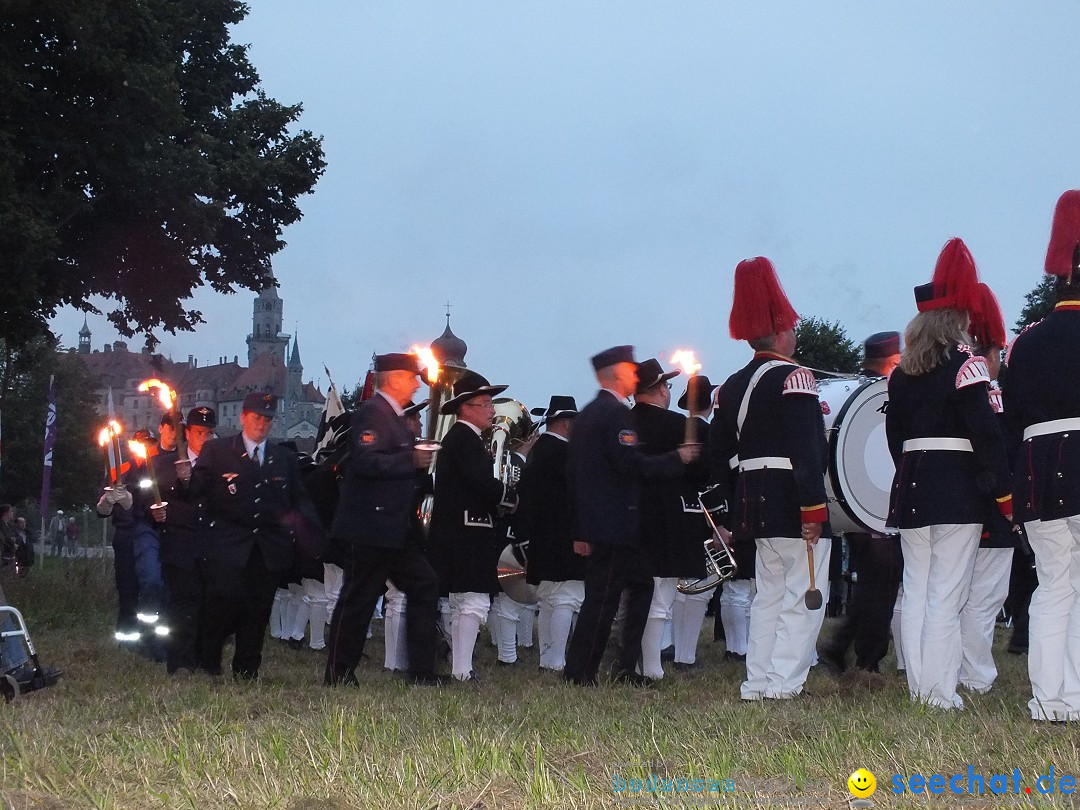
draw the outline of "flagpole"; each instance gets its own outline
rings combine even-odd
[[[51,374],[47,398],[47,406],[43,460],[43,468],[41,494],[40,501],[41,505],[42,535],[44,535],[46,515],[48,515],[51,490],[51,478],[53,462],[53,449],[55,444],[57,432],[56,417],[57,419],[55,396],[55,376]]]

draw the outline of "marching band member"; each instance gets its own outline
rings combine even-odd
[[[403,677],[415,685],[442,685],[446,678],[434,674],[435,630],[433,622],[438,592],[438,578],[412,531],[420,487],[418,471],[429,468],[433,452],[415,447],[415,433],[409,426],[403,411],[420,385],[422,371],[414,354],[389,353],[374,357],[376,394],[362,403],[352,418],[349,433],[351,452],[345,467],[340,498],[330,533],[344,544],[344,582],[331,619],[324,682],[328,685],[359,685],[355,671],[364,649],[368,626],[388,578],[395,582],[409,600],[406,635],[410,668]]]
[[[849,647],[854,647],[856,669],[873,673],[879,672],[879,664],[888,652],[891,625],[903,571],[903,563],[898,534],[846,533],[851,557],[850,567],[856,576],[853,598],[839,627],[830,639],[820,646],[821,659],[840,673],[847,667],[846,657]],[[859,375],[864,378],[888,377],[900,360],[900,334],[894,330],[872,334],[863,343],[864,361]],[[899,661],[900,637],[898,632],[894,639]]]
[[[496,573],[498,554],[495,527],[495,513],[498,507],[513,508],[516,504],[516,494],[494,477],[491,459],[480,433],[492,424],[494,413],[493,396],[505,390],[505,385],[491,385],[479,374],[468,370],[453,386],[453,395],[442,407],[442,413],[457,415],[457,419],[444,438],[436,462],[434,504],[429,533],[429,545],[445,591],[449,597],[452,664],[452,676],[458,680],[479,681],[473,670],[473,653],[480,627],[487,619],[491,601],[490,594],[498,590]]]
[[[1023,521],[1036,561],[1038,584],[1030,603],[1028,668],[1033,692],[1029,707],[1034,720],[1059,721],[1080,719],[1080,557],[1080,446],[1075,435],[1080,428],[1080,355],[1075,348],[1080,345],[1080,189],[1064,192],[1056,206],[1045,264],[1045,272],[1056,277],[1057,302],[1053,312],[1015,338],[1006,361],[1008,369],[1003,386],[1004,412],[1015,442],[1020,443],[1014,485],[1019,520]]]
[[[972,570],[972,576],[960,614],[960,629],[962,645],[962,659],[958,677],[959,683],[974,692],[987,693],[998,675],[992,652],[996,621],[1008,595],[1012,561],[1017,536],[1011,523],[1002,516],[988,495],[984,500],[986,517]],[[997,381],[1001,365],[1001,355],[1007,342],[1004,322],[999,305],[992,291],[984,284],[979,284],[980,300],[972,319],[969,332],[974,342],[975,353],[985,360],[990,378],[990,402],[1000,426],[1003,422],[1003,407]]]
[[[543,418],[544,430],[531,450],[519,484],[520,506],[514,518],[519,541],[528,542],[527,582],[537,586],[539,609],[539,668],[560,672],[565,669],[566,651],[574,616],[580,611],[585,594],[584,576],[585,560],[574,553],[570,523],[567,478],[568,444],[578,410],[573,396],[551,396],[548,408],[533,409],[532,413]]]
[[[201,568],[206,552],[205,543],[204,500],[187,501],[183,496],[177,472],[177,459],[175,453],[162,453],[151,459],[166,508],[151,511],[159,529],[162,573],[167,593],[166,613],[169,632],[166,665],[167,673],[194,672],[199,666],[198,637],[203,590]],[[215,410],[201,405],[188,411],[185,428],[187,462],[194,467],[206,441],[212,438],[217,422]]]
[[[702,457],[687,467],[685,476],[680,483],[681,493],[680,497],[682,530],[687,542],[681,546],[680,577],[694,579],[706,575],[706,561],[702,542],[709,534],[698,495],[709,485],[709,470],[707,458]],[[716,589],[710,589],[700,594],[686,594],[676,591],[673,608],[674,666],[676,670],[685,670],[696,666],[696,649],[707,610]],[[703,446],[707,446],[710,426],[707,417],[711,410],[713,387],[707,375],[697,375],[697,381],[693,386],[693,402],[690,398],[690,384],[677,403],[678,408],[688,411],[688,418],[697,420],[696,436]]]
[[[646,481],[642,484],[639,506],[642,539],[648,551],[651,563],[649,570],[653,577],[653,589],[647,621],[642,636],[640,674],[657,681],[664,677],[661,656],[664,632],[672,618],[679,576],[694,573],[694,560],[688,566],[681,494],[682,478]],[[679,369],[665,372],[657,360],[651,358],[638,364],[638,378],[631,415],[641,451],[650,457],[674,451],[685,440],[685,417],[669,409],[671,398],[671,379],[682,373]],[[689,555],[702,551],[702,543],[699,537]]]
[[[746,679],[739,690],[743,700],[789,699],[802,692],[825,611],[806,608],[804,597],[809,588],[808,551],[814,549],[815,580],[826,587],[831,543],[818,543],[828,519],[824,481],[826,454],[824,426],[814,376],[791,359],[796,347],[794,327],[799,319],[784,293],[770,260],[760,257],[741,262],[736,269],[729,329],[733,339],[747,340],[756,353],[750,362],[721,386],[710,436],[710,459],[719,490],[730,484],[729,468],[738,467],[735,491],[726,497],[731,509],[730,523],[736,539],[751,537],[756,541],[755,571],[757,591],[751,607]]]
[[[653,587],[649,564],[641,543],[638,507],[641,480],[680,477],[684,465],[699,457],[700,445],[686,445],[663,455],[647,456],[641,452],[631,418],[628,397],[634,393],[638,379],[632,346],[622,345],[596,354],[591,361],[602,389],[578,415],[568,449],[570,508],[575,552],[586,557],[585,598],[569,648],[563,677],[576,685],[594,685],[623,589],[628,591],[627,616],[621,627],[621,642],[614,672],[615,681],[647,686],[653,681],[634,672],[641,650],[641,638],[648,617]]]
[[[900,529],[904,565],[901,633],[911,699],[942,709],[964,708],[956,689],[961,661],[960,611],[971,575],[983,523],[985,499],[992,494],[1002,515],[1011,519],[1012,509],[1006,453],[989,397],[990,377],[985,360],[970,353],[966,332],[972,311],[978,311],[976,267],[969,251],[959,238],[947,242],[938,259],[932,282],[914,288],[919,313],[907,327],[902,361],[889,378],[886,434],[896,468],[890,502],[889,525]]]

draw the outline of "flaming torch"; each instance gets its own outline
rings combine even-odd
[[[182,465],[191,466],[188,457],[185,436],[182,427],[182,420],[178,404],[179,398],[177,392],[166,383],[156,378],[151,378],[140,383],[137,389],[141,392],[154,392],[159,401],[169,415],[172,426],[176,435],[177,460],[175,463],[178,468]]]
[[[150,508],[160,508],[165,506],[161,499],[160,490],[152,464],[150,462],[149,454],[145,445],[138,441],[132,440],[128,440],[128,446],[129,450],[133,457],[140,458],[145,462],[147,469],[154,502]]]
[[[681,365],[683,371],[688,375],[687,390],[687,401],[689,406],[688,410],[692,411],[696,392],[697,374],[702,368],[701,364],[697,362],[692,350],[683,350],[679,349],[672,355],[670,363]],[[697,443],[696,428],[696,419],[690,414],[685,424],[684,443],[693,444]]]
[[[432,350],[427,347],[419,347],[415,345],[409,351],[418,358],[420,363],[425,369],[425,375],[431,390],[424,444],[420,448],[434,450],[438,449],[438,424],[441,406],[446,397],[440,395],[446,387],[445,381],[440,380],[441,367]]]
[[[98,442],[104,453],[106,465],[110,481],[115,485],[119,483],[119,473],[121,465],[119,437],[123,434],[122,424],[115,420],[110,420],[98,435]]]

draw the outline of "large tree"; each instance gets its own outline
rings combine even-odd
[[[1037,322],[1053,311],[1056,301],[1056,290],[1057,277],[1049,275],[1045,275],[1041,282],[1025,296],[1025,305],[1013,329],[1014,333],[1018,334],[1029,325]]]
[[[187,306],[193,291],[206,283],[218,291],[261,288],[270,278],[270,257],[283,247],[282,228],[301,217],[296,198],[311,191],[325,167],[320,137],[294,127],[302,107],[283,105],[264,95],[245,47],[230,42],[230,28],[246,16],[247,6],[236,0],[8,0],[0,17],[0,276],[0,338],[19,346],[47,332],[47,321],[62,304],[93,311],[92,296],[110,300],[109,319],[122,334],[194,328],[202,316]]]
[[[832,322],[812,317],[800,320],[795,330],[797,343],[795,359],[800,363],[813,369],[844,373],[857,373],[860,369],[860,347],[848,338],[844,329],[838,321]]]

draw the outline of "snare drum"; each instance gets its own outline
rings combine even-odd
[[[827,379],[819,382],[819,391],[829,448],[829,459],[826,481],[830,521],[834,532],[872,532],[884,535],[894,471],[894,466],[888,447],[885,429],[885,414],[888,401],[886,378],[856,378],[852,379]]]

